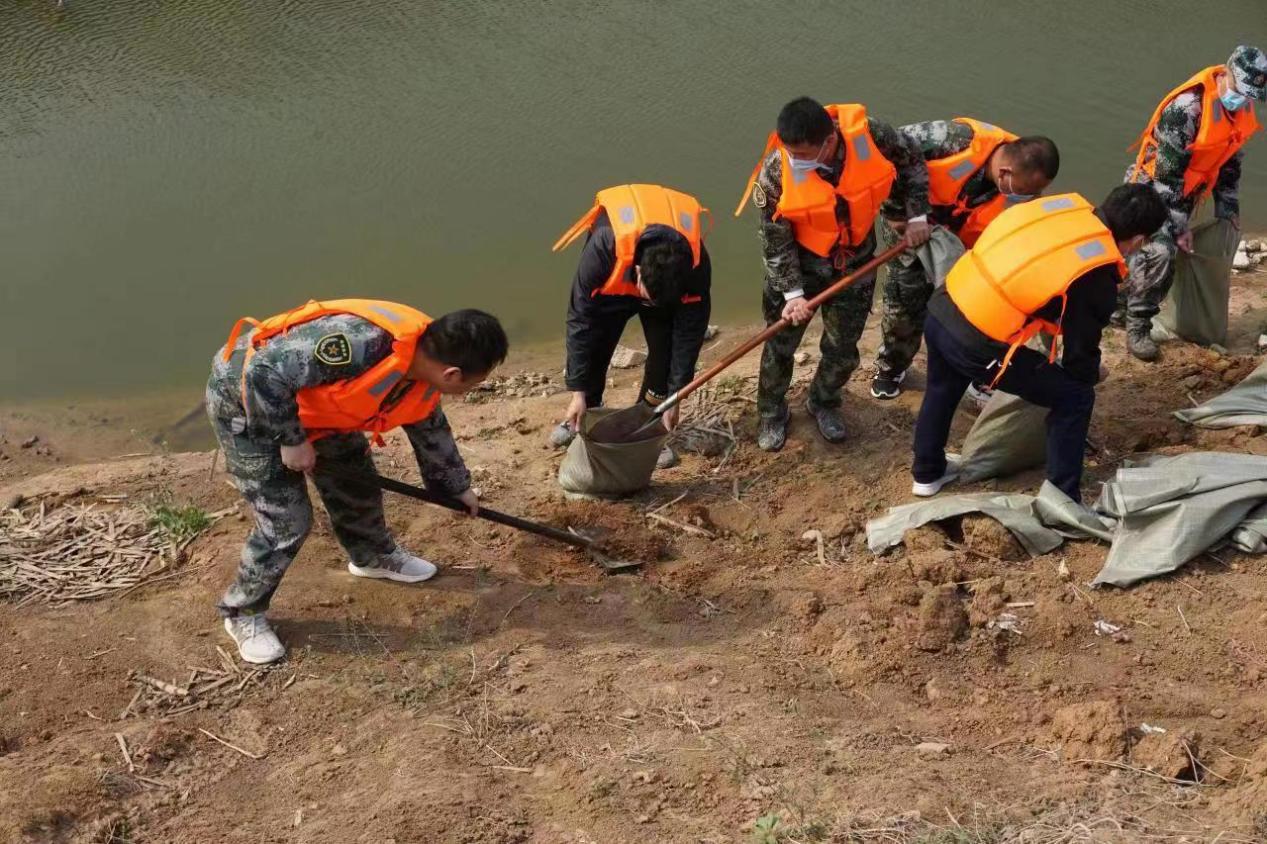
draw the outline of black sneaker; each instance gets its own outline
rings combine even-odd
[[[790,416],[789,410],[785,407],[780,417],[762,417],[759,421],[757,439],[758,446],[761,450],[769,452],[776,452],[782,449],[786,443],[788,423]]]
[[[840,409],[836,407],[825,408],[819,406],[811,399],[807,399],[806,408],[808,412],[815,421],[820,432],[824,439],[831,443],[839,443],[847,439],[847,430]]]
[[[871,380],[870,393],[872,397],[883,400],[897,398],[901,391],[901,385],[905,378],[906,370],[896,374],[881,371],[877,371]]]

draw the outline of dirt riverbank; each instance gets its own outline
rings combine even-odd
[[[861,538],[866,520],[909,498],[909,442],[923,383],[919,361],[901,399],[885,404],[866,397],[867,371],[851,381],[845,414],[854,437],[835,448],[814,434],[800,402],[818,352],[807,342],[810,360],[798,368],[792,439],[780,455],[763,454],[753,444],[754,355],[725,376],[711,401],[733,421],[738,447],[726,456],[688,455],[642,496],[615,505],[566,504],[553,481],[560,457],[543,443],[563,404],[552,354],[520,365],[543,375],[505,380],[498,390],[446,406],[483,496],[492,506],[554,522],[657,534],[665,552],[636,575],[604,576],[578,553],[399,498],[388,498],[388,518],[403,544],[443,566],[434,582],[414,588],[351,579],[323,515],[277,597],[273,614],[291,657],[271,672],[233,677],[208,694],[189,692],[190,677],[227,677],[214,601],[233,571],[247,523],[212,453],[168,451],[92,412],[12,410],[0,414],[0,503],[94,503],[112,509],[167,498],[223,514],[162,581],[100,601],[64,605],[0,603],[0,840],[46,842],[436,842],[561,844],[850,841],[1267,841],[1267,560],[1224,552],[1129,590],[1088,590],[1106,550],[1080,541],[1031,561],[992,522],[970,519],[946,531],[926,528],[888,556],[872,557]],[[1154,449],[1267,452],[1267,436],[1257,429],[1205,434],[1179,424],[1168,412],[1220,392],[1251,368],[1267,307],[1266,273],[1235,275],[1228,356],[1170,343],[1155,366],[1125,357],[1120,330],[1105,340],[1112,374],[1097,399],[1089,480],[1108,478],[1125,456]],[[382,472],[413,481],[418,473],[400,436],[378,455]],[[707,363],[741,340],[746,329],[727,327],[704,355]],[[637,370],[613,371],[615,400],[632,397]],[[140,674],[187,692],[137,695]],[[986,486],[1033,491],[1041,472]],[[1018,616],[1019,634],[988,626],[1005,611]],[[1099,619],[1124,627],[1117,639],[1094,634]],[[963,412],[955,438],[972,423]]]

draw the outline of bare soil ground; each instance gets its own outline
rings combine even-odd
[[[883,404],[866,397],[867,372],[854,376],[845,412],[855,436],[839,448],[819,440],[798,401],[788,448],[774,456],[754,448],[753,358],[739,364],[718,391],[735,420],[739,448],[727,456],[688,456],[639,498],[607,505],[564,503],[553,480],[560,456],[542,444],[562,405],[549,384],[520,378],[478,403],[452,403],[448,411],[489,505],[563,525],[601,527],[654,557],[637,575],[606,576],[574,551],[399,498],[388,498],[388,517],[403,544],[444,566],[436,580],[413,588],[352,579],[323,516],[275,600],[272,616],[291,653],[276,669],[246,678],[237,692],[158,706],[154,692],[133,702],[140,674],[183,686],[194,668],[221,670],[224,637],[213,604],[232,574],[247,527],[244,514],[225,516],[197,540],[173,576],[125,595],[80,605],[0,604],[0,840],[21,842],[419,842],[605,844],[609,842],[1012,841],[1267,841],[1267,561],[1224,552],[1127,591],[1086,588],[1106,556],[1103,546],[1079,542],[1030,561],[994,523],[977,519],[916,532],[903,547],[877,559],[864,546],[864,522],[909,498],[909,438],[923,383],[917,371],[900,400]],[[142,450],[117,425],[24,410],[0,415],[0,504],[74,499],[118,506],[164,496],[222,512],[238,500],[209,452],[101,459]],[[1252,428],[1210,435],[1181,426],[1168,412],[1220,392],[1249,371],[1267,304],[1263,274],[1236,276],[1230,356],[1169,343],[1155,366],[1125,358],[1120,331],[1107,338],[1112,377],[1099,389],[1088,488],[1133,453],[1164,448],[1267,452],[1267,436]],[[394,439],[378,458],[385,474],[417,479],[404,442]],[[1040,471],[992,484],[1000,489],[1035,490]],[[738,341],[747,329],[726,329],[706,361]],[[630,399],[636,377],[620,372],[613,398]],[[1020,633],[989,627],[1004,611],[1017,615]],[[1123,626],[1117,638],[1094,634],[1099,619]],[[800,397],[818,354],[811,361],[797,370]],[[823,551],[801,537],[807,530],[822,531]]]

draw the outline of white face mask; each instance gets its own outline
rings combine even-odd
[[[820,162],[816,159],[802,159],[794,157],[788,154],[788,162],[793,171],[800,174],[805,174],[814,171],[820,166]]]
[[[829,148],[830,138],[824,141],[815,157],[811,159],[803,159],[795,157],[789,152],[787,156],[789,164],[793,171],[799,174],[805,174],[813,171],[820,167],[826,167],[827,163],[823,160],[826,156]]]

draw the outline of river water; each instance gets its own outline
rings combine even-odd
[[[118,395],[183,387],[196,397],[212,354],[239,315],[266,316],[312,297],[361,296],[400,299],[436,314],[460,306],[481,306],[502,316],[517,343],[559,338],[576,251],[552,256],[549,246],[607,184],[657,181],[696,194],[717,211],[711,239],[718,317],[755,320],[761,276],[753,216],[729,217],[780,105],[795,95],[866,103],[875,116],[896,123],[969,114],[1020,132],[1050,134],[1061,147],[1064,166],[1053,190],[1081,190],[1098,199],[1120,179],[1131,143],[1162,94],[1201,66],[1223,61],[1237,42],[1267,44],[1263,0],[1228,0],[1202,5],[1171,0],[890,2],[757,0],[629,2],[606,0],[377,0],[73,0],[59,13],[53,0],[0,1],[0,398]],[[1267,142],[1251,141],[1242,191],[1245,228],[1267,228]]]

